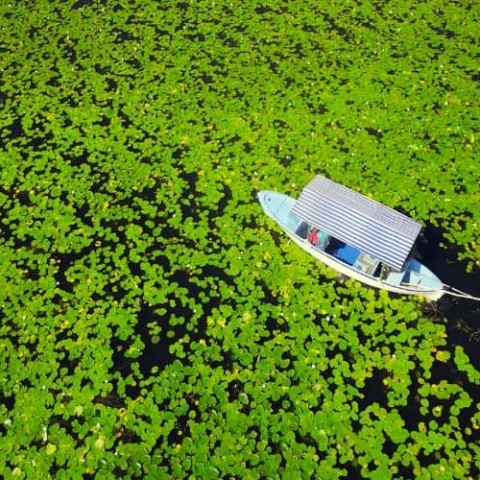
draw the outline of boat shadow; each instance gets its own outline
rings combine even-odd
[[[476,297],[480,297],[480,269],[476,268],[471,272],[467,272],[467,261],[458,260],[458,255],[462,250],[459,246],[448,244],[440,228],[426,227],[417,244],[417,249],[423,263],[438,275],[444,283],[468,293]],[[454,345],[460,345],[465,348],[473,364],[480,370],[480,361],[477,352],[480,341],[480,302],[464,298],[460,298],[444,295],[437,303],[425,306],[425,313],[435,317],[445,319],[449,340]],[[439,246],[442,242],[446,247]]]

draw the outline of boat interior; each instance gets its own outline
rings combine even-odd
[[[314,229],[307,224],[302,222],[298,227],[295,233],[302,238],[308,241],[319,250],[324,252],[368,275],[378,277],[381,273],[381,265],[379,261],[367,254],[363,252],[324,232]]]
[[[382,280],[391,285],[416,286],[422,285],[426,287],[433,285],[432,280],[421,272],[422,266],[418,261],[412,260],[407,264],[407,268],[401,271],[397,272],[391,270],[376,259],[370,255],[355,248],[324,232],[315,229],[304,222],[301,222],[295,232],[301,238],[308,241],[317,249],[339,260],[343,263],[366,275]]]

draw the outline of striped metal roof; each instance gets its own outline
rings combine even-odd
[[[396,211],[359,193],[321,176],[316,176],[303,190],[293,207],[292,213],[307,223],[360,250],[379,260],[397,271],[402,270],[405,261],[422,227],[419,223]]]

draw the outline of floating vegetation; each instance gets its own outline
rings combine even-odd
[[[26,2],[2,2],[0,201],[1,322],[0,331],[0,470],[6,478],[247,478],[479,478],[480,374],[471,353],[476,329],[462,344],[453,339],[447,319],[426,310],[421,300],[398,298],[342,280],[289,243],[263,214],[254,194],[260,189],[273,189],[293,194],[319,171],[390,206],[401,206],[413,217],[440,230],[445,247],[454,246],[469,270],[478,270],[480,263],[478,143],[478,6],[434,2],[232,2],[36,1],[34,7]]]

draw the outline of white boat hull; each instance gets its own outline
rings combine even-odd
[[[412,280],[408,283],[401,282],[407,272],[393,272],[383,279],[367,274],[314,246],[307,240],[296,234],[296,230],[302,222],[290,213],[295,200],[285,195],[269,191],[261,191],[258,195],[261,204],[268,216],[275,220],[279,225],[296,244],[326,265],[334,269],[340,273],[372,287],[386,290],[397,294],[420,295],[434,301],[440,299],[444,293],[442,282],[428,269],[416,260],[410,262],[415,271],[411,275]]]

